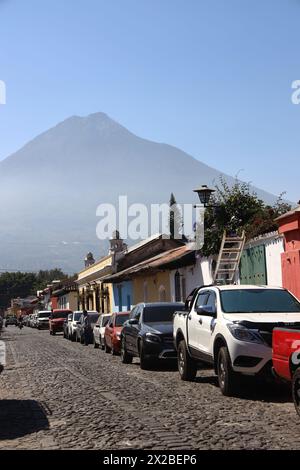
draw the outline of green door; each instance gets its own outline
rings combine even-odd
[[[267,276],[266,261],[265,246],[261,245],[250,248],[245,249],[243,253],[241,258],[240,271],[240,282],[247,285],[251,284],[258,285],[267,285]]]

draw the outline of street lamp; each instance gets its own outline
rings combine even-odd
[[[194,190],[194,192],[198,194],[201,203],[205,208],[208,207],[208,206],[211,196],[215,191],[214,189],[210,189],[207,185],[203,185],[198,189]]]

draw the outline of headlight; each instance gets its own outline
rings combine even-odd
[[[117,332],[116,334],[117,338],[120,338],[121,336],[121,332]]]
[[[161,340],[160,336],[152,333],[147,332],[149,333],[146,333],[146,341],[154,342],[157,343],[161,342]]]
[[[257,331],[249,329],[240,325],[234,324],[227,324],[227,326],[233,337],[240,341],[249,342],[253,343],[264,344],[264,340],[263,339]]]

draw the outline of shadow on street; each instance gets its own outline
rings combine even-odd
[[[0,440],[7,440],[19,438],[32,433],[49,429],[49,422],[45,411],[39,403],[33,400],[0,400]]]

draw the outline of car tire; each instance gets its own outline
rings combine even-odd
[[[111,350],[106,343],[105,339],[104,341],[104,349],[105,353],[110,353],[111,351]]]
[[[72,335],[71,333],[71,338],[70,338],[72,342],[76,342],[76,335],[74,332]]]
[[[140,349],[139,347],[140,353],[140,368],[143,370],[150,370],[152,366],[153,365],[151,360],[149,358],[145,357],[144,349],[142,343],[140,343]]]
[[[217,364],[217,371],[219,386],[221,391],[224,396],[235,396],[237,392],[237,375],[232,369],[230,356],[227,347],[223,345],[220,349],[218,353]]]
[[[299,416],[300,416],[300,367],[295,373],[293,377],[292,386],[292,392],[295,408]]]
[[[124,364],[128,364],[132,363],[133,359],[133,356],[131,355],[126,351],[125,339],[123,336],[121,343],[121,362]]]
[[[187,349],[186,344],[184,340],[183,340],[179,342],[177,354],[178,365],[178,369],[180,376],[181,380],[186,381],[193,381],[195,378],[197,373],[197,369],[195,361],[191,358]]]
[[[99,345],[95,340],[95,338],[93,338],[93,342],[94,346],[95,349],[99,349]]]

